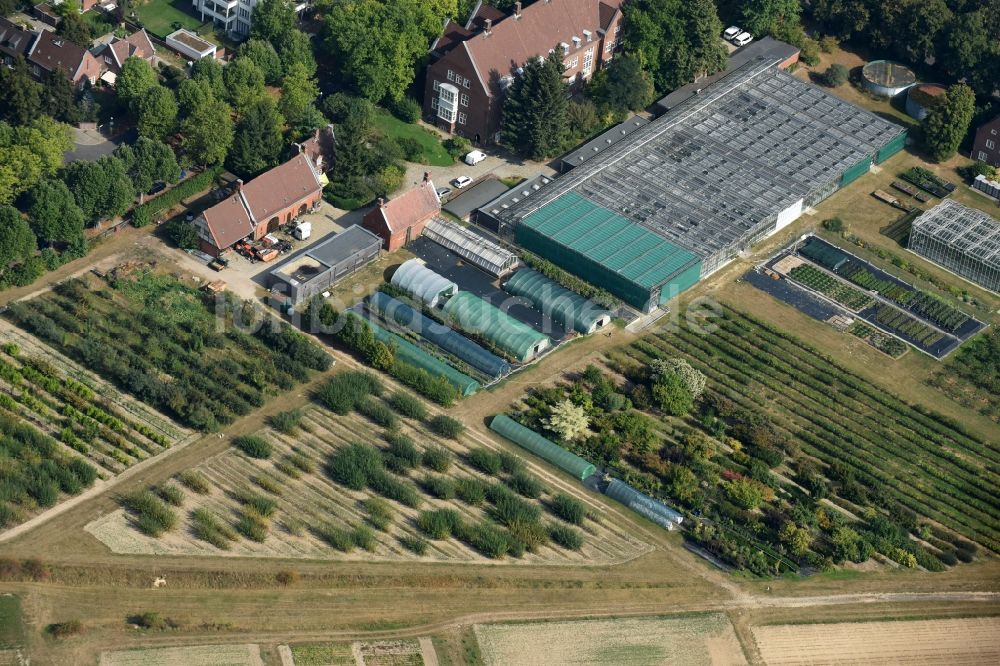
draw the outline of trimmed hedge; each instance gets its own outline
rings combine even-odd
[[[132,212],[132,224],[136,227],[144,227],[153,221],[155,214],[172,207],[187,198],[209,188],[223,171],[222,167],[213,167],[213,168],[191,177],[150,202],[137,207]]]

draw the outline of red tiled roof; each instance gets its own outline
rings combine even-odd
[[[204,211],[203,215],[215,246],[220,249],[226,249],[238,241],[250,235],[253,231],[253,224],[239,192],[237,192],[223,201]]]
[[[382,204],[371,211],[371,216],[379,213],[390,233],[402,231],[427,218],[432,215],[439,213],[441,205],[432,181],[428,179],[416,187],[391,200]]]
[[[624,0],[541,0],[522,9],[521,18],[508,17],[495,24],[488,35],[484,32],[467,39],[464,44],[487,90],[494,71],[498,77],[506,76],[533,56],[546,55],[549,50],[561,43],[570,45],[570,54],[574,53],[572,37],[576,36],[583,40],[577,52],[585,50],[594,45],[586,42],[583,31],[588,29],[597,39],[597,31],[605,28]]]
[[[8,20],[0,17],[0,52],[5,53],[13,57],[21,56],[25,56],[36,35],[23,29],[19,26]]]
[[[47,31],[42,30],[27,60],[48,71],[54,71],[58,68],[65,70],[71,77],[75,75],[87,53],[85,49],[65,39]]]
[[[298,154],[287,162],[266,172],[243,186],[243,195],[253,218],[256,223],[266,223],[269,218],[286,207],[290,206],[316,192],[322,187],[308,157],[303,154]]]
[[[149,37],[144,28],[139,31],[133,33],[124,40],[131,45],[130,54],[145,59],[147,59],[155,55],[155,49]]]

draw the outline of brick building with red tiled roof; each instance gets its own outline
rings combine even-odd
[[[420,236],[426,224],[440,214],[441,203],[429,174],[425,174],[422,183],[416,187],[391,200],[380,199],[377,205],[363,217],[362,226],[382,238],[384,247],[389,251],[394,251]]]
[[[204,211],[195,221],[202,251],[216,257],[242,239],[258,240],[317,206],[322,196],[322,185],[316,167],[305,153],[300,153],[283,164],[262,174],[248,183],[237,180],[234,193],[218,204]]]
[[[117,75],[121,72],[121,68],[128,57],[138,57],[154,65],[155,48],[144,28],[131,34],[124,39],[114,38],[110,43],[102,45],[94,50],[94,55],[100,60],[105,71],[109,71]]]
[[[86,82],[95,84],[102,71],[100,62],[86,49],[50,31],[39,31],[38,37],[29,49],[27,60],[36,78],[43,79],[54,72],[61,70],[76,85],[81,86]]]
[[[490,6],[479,5],[465,27],[449,21],[445,26],[443,35],[431,46],[432,63],[428,66],[424,98],[424,113],[443,129],[466,137],[479,144],[493,143],[499,129],[504,91],[520,67],[532,57],[545,56],[553,49],[562,49],[565,67],[564,80],[569,84],[585,81],[611,60],[618,46],[623,18],[621,8],[624,0],[539,0],[523,9],[517,2],[513,14],[506,17]]]

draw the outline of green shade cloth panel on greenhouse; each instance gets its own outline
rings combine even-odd
[[[815,237],[810,237],[803,246],[799,248],[798,252],[802,255],[814,262],[832,271],[836,271],[844,265],[849,259],[848,255],[838,250],[827,245]]]
[[[694,265],[700,263],[700,258],[690,251],[673,244],[660,236],[629,220],[573,192],[568,192],[524,218],[518,226],[535,231],[588,260],[647,290],[651,290]]]
[[[500,414],[492,418],[489,428],[504,437],[572,475],[582,481],[596,473],[596,468],[593,464],[561,447],[535,432],[523,426],[507,416]]]
[[[582,334],[589,334],[602,322],[607,323],[610,319],[610,313],[590,300],[562,286],[538,272],[526,268],[517,271],[504,285],[503,289],[513,295],[526,298],[538,309],[566,328],[570,328]]]
[[[897,153],[904,148],[907,136],[907,132],[905,130],[882,147],[878,152],[875,160],[876,164],[880,164]]]
[[[496,307],[468,292],[461,291],[448,300],[443,309],[446,315],[455,320],[461,329],[482,336],[494,345],[519,361],[524,362],[530,360],[540,351],[549,346],[550,342],[547,337],[526,324],[515,319]]]
[[[460,391],[464,397],[473,394],[482,387],[476,380],[456,370],[444,362],[397,335],[374,324],[368,322],[376,339],[393,348],[397,359],[408,364],[426,371],[432,375],[443,377]]]
[[[868,172],[871,166],[872,162],[871,158],[865,158],[853,166],[845,170],[842,175],[841,182],[841,187],[845,186],[850,183],[856,180]]]

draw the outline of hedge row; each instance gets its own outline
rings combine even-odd
[[[144,227],[152,222],[156,213],[170,208],[181,202],[182,200],[209,188],[224,170],[220,167],[214,167],[184,181],[150,202],[135,208],[132,215],[132,224],[136,227]]]

